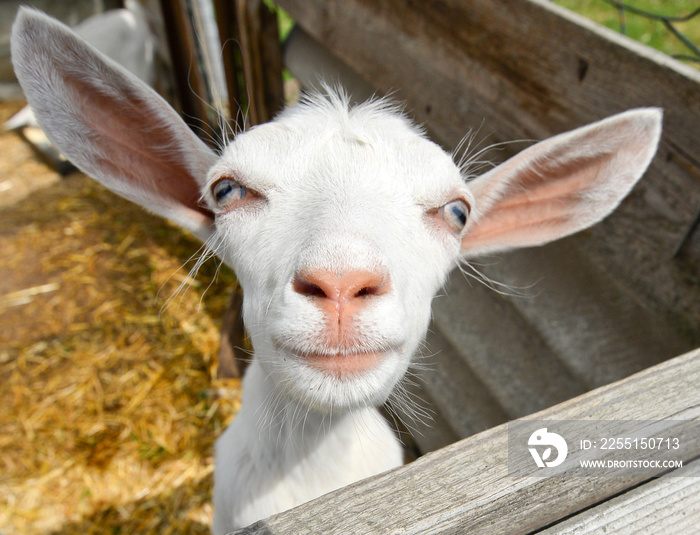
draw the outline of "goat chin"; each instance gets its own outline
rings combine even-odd
[[[591,226],[607,216],[631,190],[654,156],[661,132],[661,111],[656,109],[633,110],[537,143],[477,178],[470,177],[470,164],[461,157],[459,165],[408,119],[396,105],[383,98],[352,107],[343,91],[330,89],[308,96],[271,122],[238,135],[218,155],[202,142],[163,99],[143,82],[87,44],[67,27],[35,10],[21,9],[11,32],[13,67],[34,113],[56,147],[80,169],[117,193],[191,231],[205,243],[204,258],[217,255],[234,268],[244,292],[243,316],[256,352],[245,378],[242,409],[216,444],[214,532],[221,533],[282,511],[344,485],[402,464],[401,445],[375,407],[387,399],[406,371],[428,327],[431,301],[450,271],[461,259],[543,244]]]

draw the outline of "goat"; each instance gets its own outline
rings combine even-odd
[[[594,225],[610,213],[630,191],[654,157],[661,130],[661,111],[653,108],[629,111],[535,144],[477,178],[465,180],[465,171],[404,116],[398,107],[382,98],[352,107],[341,92],[311,95],[270,122],[238,135],[217,155],[199,140],[165,101],[138,79],[79,39],[72,31],[41,13],[23,9],[13,28],[11,43],[15,70],[28,100],[49,137],[79,168],[112,190],[191,231],[235,271],[244,291],[243,313],[255,353],[244,380],[241,410],[216,444],[213,532],[222,533],[293,507],[342,486],[402,465],[402,446],[376,408],[388,399],[401,381],[427,330],[432,299],[454,266],[478,255],[543,244]]]

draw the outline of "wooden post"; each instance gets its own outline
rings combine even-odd
[[[221,54],[225,73],[229,105],[228,115],[230,120],[237,121],[246,107],[246,102],[242,99],[246,95],[241,83],[241,60],[238,33],[238,24],[235,7],[233,0],[214,0],[214,8],[221,46]]]
[[[212,144],[214,138],[215,128],[209,120],[209,112],[204,98],[207,93],[204,79],[197,62],[195,38],[192,26],[187,11],[185,0],[160,1],[175,80],[175,92],[181,108],[181,114],[186,123],[206,142]]]

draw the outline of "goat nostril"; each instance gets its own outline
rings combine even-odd
[[[354,296],[355,298],[362,297],[367,297],[372,296],[380,294],[379,293],[378,287],[364,287],[357,291]]]
[[[388,293],[391,291],[391,285],[389,275],[384,276],[374,273],[367,273],[364,277],[364,283],[361,282],[354,287],[358,289],[351,292],[351,295],[355,298],[363,298],[378,297]]]
[[[293,284],[293,288],[295,292],[301,295],[308,297],[327,297],[326,292],[319,286],[311,282],[309,282],[299,277],[295,277]]]

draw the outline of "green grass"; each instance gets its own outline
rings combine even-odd
[[[265,4],[269,9],[277,14],[278,26],[279,28],[280,40],[284,41],[291,30],[294,24],[293,20],[286,11],[285,11],[272,0],[264,0]]]
[[[631,13],[627,11],[624,15],[625,33],[632,38],[672,56],[694,56],[693,52],[687,47],[666,27],[662,21],[651,20],[644,16]],[[569,9],[609,28],[619,32],[621,28],[620,10],[603,0],[551,0],[556,4]],[[687,15],[700,7],[698,0],[624,0],[623,3],[656,15],[679,17]],[[700,14],[692,19],[685,22],[674,23],[675,28],[689,39],[696,47],[700,48]],[[700,69],[700,63],[696,61],[685,62]],[[695,56],[699,61],[700,57]]]

